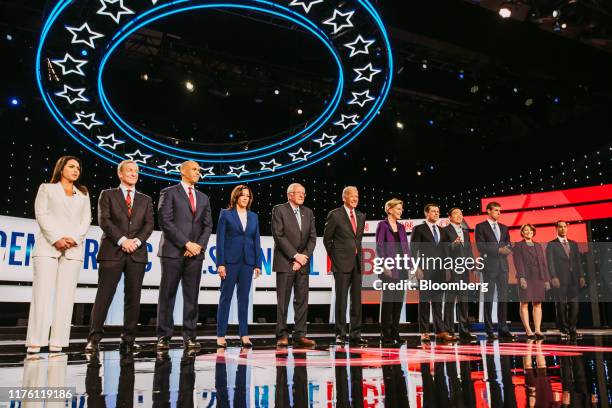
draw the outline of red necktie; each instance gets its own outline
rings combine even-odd
[[[195,203],[195,198],[193,192],[193,188],[191,187],[189,187],[189,199],[192,212],[195,215],[196,208]]]
[[[352,226],[353,231],[356,236],[357,229],[356,228],[356,221],[354,213],[354,210],[351,209],[350,214],[350,219]]]
[[[132,192],[128,188],[127,193],[125,200],[127,206],[128,212],[128,218],[130,218],[132,213],[132,199],[130,193]]]

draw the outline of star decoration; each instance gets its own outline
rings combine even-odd
[[[309,12],[311,8],[314,4],[323,3],[323,0],[292,0],[289,6],[302,6],[305,12],[306,13],[310,13]]]
[[[358,74],[354,81],[355,82],[362,80],[366,80],[367,82],[371,82],[373,76],[381,72],[381,71],[382,70],[373,68],[371,63],[368,63],[367,65],[361,68],[354,68],[354,71]]]
[[[128,8],[123,5],[123,0],[100,0],[102,7],[95,13],[102,15],[106,15],[110,17],[118,24],[119,24],[121,16],[124,15],[134,14],[134,12]],[[107,9],[111,6],[110,8],[115,8],[117,4],[119,9],[114,12]]]
[[[249,171],[245,169],[245,165],[240,165],[242,166],[236,167],[230,166],[230,171],[226,174],[229,175],[234,175],[238,178],[239,178],[244,174],[249,173]]]
[[[292,162],[299,161],[305,161],[307,160],[307,156],[311,154],[313,152],[307,151],[306,151],[302,148],[301,148],[296,152],[292,153],[288,153],[292,158]]]
[[[355,114],[353,115],[346,115],[342,114],[341,116],[341,120],[333,123],[336,125],[341,126],[345,129],[345,130],[350,127],[358,124],[356,120],[359,116]],[[347,120],[350,119],[349,123]]]
[[[356,104],[360,106],[361,107],[363,107],[365,103],[375,100],[375,98],[370,96],[369,91],[370,90],[367,90],[363,92],[352,92],[353,98],[352,100],[347,103],[350,104]]]
[[[68,26],[64,27],[72,34],[73,37],[71,41],[72,44],[82,43],[92,48],[95,48],[94,40],[103,37],[105,35],[92,31],[87,23],[83,23],[79,28]],[[82,32],[86,31],[86,33]]]
[[[349,57],[352,57],[359,54],[369,54],[369,46],[373,44],[376,40],[366,40],[359,34],[354,42],[344,44],[347,48],[351,49]]]
[[[85,60],[79,60],[75,59],[68,53],[66,53],[64,59],[60,60],[59,59],[51,60],[52,63],[62,68],[62,75],[67,75],[71,73],[75,73],[82,76],[86,76],[81,68],[81,67],[88,62]]]
[[[318,139],[314,139],[313,141],[319,144],[319,147],[323,147],[327,145],[331,145],[335,144],[335,139],[338,137],[335,135],[328,135],[325,133],[323,133],[322,137]]]
[[[159,168],[163,170],[165,174],[172,173],[180,173],[179,167],[182,165],[180,163],[176,164],[169,162],[171,161],[166,160],[166,162],[162,165],[156,166]]]
[[[97,139],[101,142],[97,145],[104,148],[106,146],[114,150],[116,149],[117,145],[122,144],[126,143],[125,142],[124,140],[119,140],[114,137],[114,133],[112,133],[107,136],[97,136]]]
[[[64,83],[64,87],[63,91],[57,92],[56,91],[55,95],[66,99],[70,105],[78,101],[89,102],[89,99],[82,95],[84,91],[85,93],[86,88],[72,88]]]
[[[203,179],[204,178],[208,176],[213,176],[214,174],[213,170],[213,166],[205,168],[200,168],[200,172]]]
[[[138,148],[135,152],[127,154],[125,155],[131,159],[132,160],[137,163],[140,162],[144,164],[146,164],[146,160],[151,157],[153,156],[141,153],[139,149]]]
[[[271,160],[266,162],[264,161],[260,161],[262,171],[269,170],[273,172],[275,171],[276,167],[281,166],[281,164],[277,163],[275,159],[274,158]]]
[[[158,0],[152,0],[152,4],[155,5],[156,4]]]
[[[76,113],[76,117],[78,118],[71,122],[76,125],[81,125],[88,129],[89,130],[94,126],[98,126],[103,124],[104,123],[95,119],[95,113],[87,114],[86,114],[82,112],[80,113]]]
[[[336,34],[344,28],[349,28],[354,26],[350,20],[354,13],[354,11],[350,11],[346,13],[343,13],[336,9],[335,9],[332,17],[322,22],[324,24],[333,26],[333,34]],[[337,24],[336,20],[342,20],[343,22]],[[340,19],[337,17],[341,17]]]

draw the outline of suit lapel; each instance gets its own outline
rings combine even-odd
[[[111,193],[111,197],[115,200],[117,204],[126,217],[128,217],[128,212],[127,205],[123,196],[123,194],[120,188],[114,188]],[[133,210],[133,204],[132,206],[132,212]]]
[[[60,194],[60,197],[64,205],[64,208],[69,215],[70,213],[70,203],[69,203],[66,195],[65,194],[62,184],[59,182],[57,183],[56,184],[56,189],[58,194]]]
[[[192,216],[194,215],[192,211],[191,210],[191,204],[189,200],[189,197],[182,184],[180,182],[176,187],[179,191],[179,196],[183,197]],[[196,213],[197,211],[197,205],[199,200],[196,199]],[[195,187],[194,189],[194,194],[196,194]]]
[[[293,208],[289,202],[287,202],[285,206],[292,221],[290,222],[294,223],[295,228],[296,227],[297,231],[300,231],[300,236],[303,231],[303,228],[301,229],[295,214]],[[302,219],[302,226],[304,225],[303,222],[303,215],[300,207],[300,209],[299,214]]]
[[[235,208],[230,210],[231,216],[232,219],[235,226],[238,230],[238,231],[243,232],[242,224],[238,215],[238,213],[236,209]],[[248,212],[247,214],[247,227],[248,225]]]
[[[355,233],[353,230],[352,224],[349,216],[347,213],[345,205],[344,207],[343,205],[340,209],[343,215],[343,216],[347,223],[348,227],[351,232],[353,232],[353,235],[355,235]],[[356,221],[357,223],[357,220]]]

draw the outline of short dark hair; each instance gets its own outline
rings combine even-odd
[[[525,237],[524,236],[524,229],[528,227],[529,228],[532,230],[534,238],[536,234],[536,229],[532,224],[528,223],[522,225],[519,231],[520,231],[521,236]]]
[[[557,222],[556,220],[555,227],[559,227],[560,222],[561,223],[565,223],[567,225],[568,223],[564,220],[558,220]]]
[[[462,211],[461,208],[457,207],[454,207],[450,209],[447,214],[450,217],[452,215],[453,211],[458,210]]]
[[[501,204],[495,201],[492,201],[487,204],[486,209],[488,211],[496,207],[497,207],[501,208]]]
[[[425,213],[428,213],[431,207],[438,207],[436,208],[440,209],[440,206],[437,204],[433,203],[429,203],[425,205],[424,210]]]

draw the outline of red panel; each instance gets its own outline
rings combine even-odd
[[[612,202],[606,202],[608,203],[590,204],[570,207],[558,208],[543,210],[532,210],[516,212],[502,212],[500,222],[508,226],[520,226],[525,223],[530,223],[535,225],[552,224],[561,219],[570,222],[591,220],[598,219],[612,218]],[[475,225],[486,220],[488,215],[478,215],[474,216],[465,216],[465,220],[472,229]]]
[[[553,191],[509,196],[482,198],[481,201],[482,213],[486,212],[486,206],[488,202],[495,201],[499,202],[504,210],[512,210],[547,207],[593,202],[609,200],[612,200],[612,184],[607,184],[602,186],[595,186]]]

